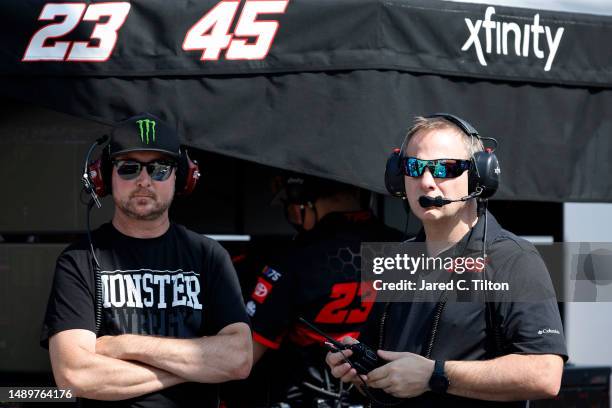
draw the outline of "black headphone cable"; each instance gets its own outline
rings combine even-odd
[[[98,138],[90,147],[86,155],[83,172],[82,179],[85,191],[92,196],[87,205],[86,216],[86,231],[89,245],[89,249],[92,256],[94,276],[95,296],[95,317],[96,335],[98,334],[101,326],[102,318],[102,301],[103,293],[101,281],[101,267],[99,262],[95,253],[91,231],[90,220],[91,210],[94,204],[101,209],[101,204],[95,191],[95,187],[92,182],[89,175],[88,168],[93,150],[98,146],[104,144],[109,138],[108,134]]]
[[[95,253],[91,231],[90,224],[90,218],[91,210],[95,202],[93,198],[91,198],[87,206],[86,229],[90,252],[92,256],[94,274],[95,296],[95,318],[96,334],[98,334],[101,326],[102,318],[102,299],[103,295],[101,279],[101,267],[99,262]]]

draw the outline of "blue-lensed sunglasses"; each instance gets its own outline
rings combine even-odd
[[[465,171],[470,169],[470,160],[452,159],[446,159],[424,160],[413,157],[408,157],[404,159],[404,174],[410,177],[419,177],[424,173],[425,168],[429,168],[430,172],[434,178],[454,178],[460,176]]]

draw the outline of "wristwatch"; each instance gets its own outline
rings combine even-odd
[[[429,381],[429,386],[432,391],[439,394],[445,394],[448,388],[450,383],[448,378],[445,373],[444,369],[445,361],[443,360],[436,360],[434,365],[434,369],[431,377]]]

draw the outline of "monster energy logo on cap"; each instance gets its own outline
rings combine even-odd
[[[146,119],[142,119],[136,121],[139,127],[140,136],[141,142],[149,144],[149,141],[155,142],[156,135],[155,134],[155,129],[156,123],[154,120]],[[150,136],[151,134],[151,140]]]
[[[177,159],[180,154],[180,146],[178,134],[175,129],[159,118],[149,113],[141,113],[116,124],[111,132],[111,141],[109,145],[109,153],[112,158],[120,154],[136,151],[153,151],[165,153]]]

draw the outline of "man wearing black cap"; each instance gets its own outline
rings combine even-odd
[[[216,242],[169,221],[168,210],[176,191],[182,191],[189,182],[179,169],[187,159],[181,152],[178,137],[174,130],[152,115],[146,114],[130,118],[115,127],[102,157],[101,174],[90,174],[91,179],[101,176],[98,192],[111,192],[115,206],[113,220],[93,232],[91,243],[86,240],[70,246],[59,257],[42,333],[42,344],[49,347],[54,376],[59,387],[72,389],[88,405],[102,405],[150,407],[175,406],[218,407],[217,383],[248,377],[252,362],[251,335],[236,276],[227,252]],[[96,322],[96,310],[102,310],[98,329]]]

